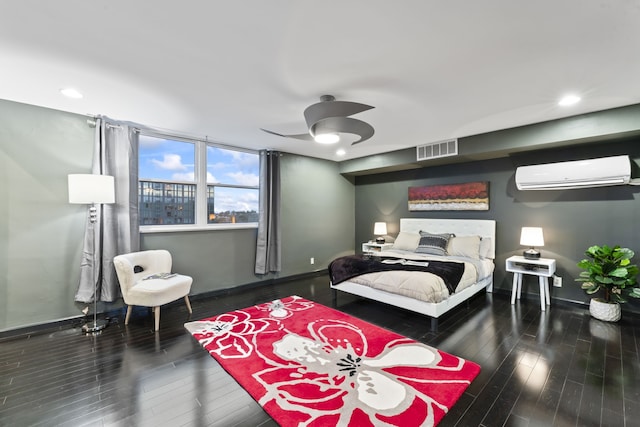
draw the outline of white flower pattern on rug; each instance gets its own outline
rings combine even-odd
[[[229,363],[238,364],[248,376],[236,379],[247,387],[255,388],[254,396],[264,408],[291,414],[295,417],[282,425],[313,426],[396,426],[401,425],[432,426],[447,412],[451,404],[451,389],[464,390],[476,375],[468,376],[465,360],[396,334],[366,325],[369,337],[355,324],[362,322],[336,311],[336,317],[344,317],[348,320],[317,318],[314,311],[292,318],[298,312],[304,312],[316,306],[313,302],[294,296],[221,315],[203,321],[191,322],[184,325],[211,355]],[[254,387],[249,382],[250,378],[256,383]],[[319,306],[320,313],[327,307]]]
[[[260,401],[261,406],[274,399],[279,407],[307,413],[310,417],[308,424],[323,416],[332,415],[339,416],[338,426],[347,426],[352,419],[353,411],[357,409],[365,413],[374,425],[395,425],[384,423],[379,416],[393,417],[404,412],[419,399],[426,403],[427,412],[421,425],[434,425],[433,405],[446,413],[447,407],[413,387],[411,383],[436,383],[441,380],[429,378],[428,370],[460,370],[465,360],[458,358],[457,366],[447,367],[437,366],[441,359],[439,352],[431,347],[406,339],[389,342],[381,353],[374,357],[368,357],[368,341],[360,329],[350,323],[332,320],[319,320],[307,325],[311,339],[290,332],[273,344],[273,353],[276,357],[260,354],[268,363],[274,366],[253,375],[268,391]],[[334,409],[321,410],[316,407],[334,399],[340,400],[341,404]],[[422,370],[422,375],[415,375],[417,370]],[[462,379],[466,385],[470,382]],[[459,381],[454,379],[447,382]]]
[[[252,340],[257,333],[281,328],[280,323],[272,319],[284,319],[290,317],[294,312],[306,310],[312,308],[315,304],[294,295],[289,301],[276,300],[268,304],[256,306],[258,310],[265,312],[269,317],[265,318],[254,318],[249,314],[241,310],[220,315],[213,320],[196,321],[185,324],[185,328],[192,334],[197,334],[200,344],[207,349],[223,358],[247,358],[253,353],[253,345]]]
[[[245,358],[250,356],[253,352],[253,345],[252,340],[255,335],[274,325],[267,319],[252,319],[250,315],[242,311],[235,311],[237,312],[224,314],[219,316],[213,321],[206,320],[187,323],[185,326],[192,334],[198,334],[200,344],[204,347],[212,354],[214,353],[224,358]]]

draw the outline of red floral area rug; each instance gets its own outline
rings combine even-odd
[[[481,370],[477,364],[446,353],[340,312],[297,296],[292,296],[268,303],[234,311],[210,318],[184,324],[187,330],[281,426],[436,426]]]

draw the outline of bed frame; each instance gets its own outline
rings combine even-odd
[[[333,306],[337,307],[337,294],[338,290],[419,313],[431,317],[431,329],[436,332],[438,325],[438,318],[485,288],[488,293],[493,291],[493,274],[491,276],[474,284],[438,303],[428,303],[408,297],[379,290],[348,281],[335,285],[331,284],[333,301]],[[477,235],[491,238],[491,247],[490,251],[492,258],[495,258],[496,224],[494,220],[439,219],[431,219],[401,218],[400,223],[400,231],[411,232],[428,231],[432,233],[442,233],[451,232],[459,236],[470,235]]]

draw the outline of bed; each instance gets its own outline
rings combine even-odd
[[[437,330],[438,318],[483,290],[492,293],[495,252],[495,237],[496,223],[492,220],[435,219],[402,218],[400,222],[400,231],[392,249],[362,256],[341,257],[333,261],[329,267],[334,308],[337,304],[337,290],[416,312],[431,317],[431,330]],[[449,279],[436,277],[437,271],[431,271],[438,264],[457,270]],[[374,263],[383,270],[357,270],[354,266],[368,268]],[[462,274],[458,273],[461,267],[454,264],[462,264]],[[415,249],[414,245],[417,234],[418,243]],[[455,279],[456,274],[460,276],[459,282]],[[421,287],[429,287],[425,292]]]

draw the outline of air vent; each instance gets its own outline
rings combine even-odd
[[[415,147],[417,148],[417,161],[427,160],[432,159],[458,155],[458,139],[451,139],[437,142]]]

